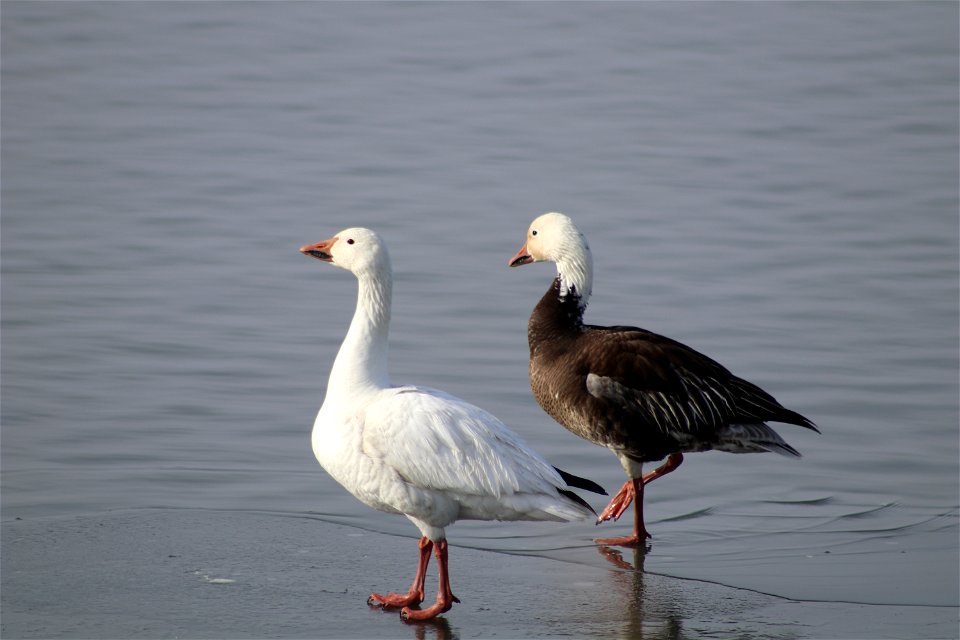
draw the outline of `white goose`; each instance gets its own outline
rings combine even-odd
[[[408,593],[371,594],[367,604],[400,608],[403,619],[426,620],[449,610],[458,599],[451,592],[448,574],[445,527],[459,519],[576,521],[596,514],[586,502],[564,487],[571,486],[604,493],[598,485],[555,469],[493,415],[444,392],[417,386],[391,386],[388,374],[388,335],[391,311],[392,271],[387,248],[377,233],[365,228],[350,228],[325,241],[301,247],[300,252],[353,272],[359,283],[358,302],[350,327],[333,365],[324,401],[313,426],[312,445],[315,456],[326,471],[361,502],[381,511],[406,515],[421,531],[418,569]],[[438,585],[437,602],[424,610],[411,608],[423,602],[425,576],[432,549],[438,561]]]

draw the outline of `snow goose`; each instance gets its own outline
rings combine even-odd
[[[601,327],[584,324],[583,315],[591,294],[593,273],[592,256],[586,239],[568,216],[553,212],[536,218],[527,231],[526,242],[508,264],[513,267],[541,261],[555,262],[558,271],[555,279],[532,313],[528,326],[530,383],[535,397],[544,411],[572,433],[615,452],[629,478],[600,515],[597,522],[619,518],[635,501],[633,534],[628,536],[597,539],[601,543],[635,547],[650,537],[643,520],[643,485],[678,468],[685,453],[712,449],[735,453],[772,451],[789,457],[801,455],[764,422],[771,421],[793,424],[817,431],[815,425],[803,416],[784,407],[759,387],[734,375],[712,359],[676,341],[632,326]],[[664,459],[665,464],[643,475],[642,464]]]
[[[325,241],[301,247],[300,252],[350,271],[358,278],[358,301],[351,324],[333,364],[325,396],[312,430],[312,449],[318,461],[329,474],[362,503],[385,512],[403,514],[420,529],[419,564],[408,593],[370,594],[368,604],[400,608],[403,619],[426,620],[449,610],[458,599],[452,594],[448,575],[446,527],[459,519],[576,521],[596,514],[589,505],[566,487],[570,486],[605,493],[598,485],[554,468],[492,414],[441,391],[417,386],[392,386],[388,376],[388,334],[391,314],[392,270],[387,248],[377,233],[365,228],[350,228]],[[436,603],[425,609],[413,608],[424,600],[424,583],[431,550],[437,558],[439,583]]]

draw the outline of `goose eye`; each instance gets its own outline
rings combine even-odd
[[[355,240],[351,238],[346,240],[347,244],[351,244],[350,245],[354,244]]]
[[[534,236],[538,235],[538,231],[536,230],[532,230],[531,233],[532,236]]]

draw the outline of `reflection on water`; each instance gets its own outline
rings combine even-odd
[[[665,614],[661,610],[649,617],[645,617],[645,609],[651,605],[645,586],[644,560],[650,549],[650,546],[627,549],[617,548],[601,545],[596,548],[602,556],[620,570],[614,573],[614,581],[620,592],[624,603],[625,620],[621,637],[625,639],[638,639],[647,638],[661,640],[677,640],[681,637],[682,625],[682,604],[678,602],[673,603],[677,610]],[[624,555],[628,557],[630,561],[625,560]]]
[[[408,621],[405,623],[413,629],[413,636],[414,640],[459,640],[459,635],[453,631],[449,622],[446,617],[440,617],[426,621]]]
[[[615,577],[625,602],[626,622],[623,635],[627,638],[641,638],[645,637],[644,611],[646,596],[644,585],[644,559],[649,548],[636,548],[623,550],[601,545],[598,550],[602,556],[623,571]],[[669,618],[660,622],[664,629],[673,628],[676,622],[675,629],[679,634],[679,622]],[[631,562],[627,562],[623,557],[624,552],[633,557]],[[676,639],[677,634],[662,636]]]
[[[650,552],[650,547],[629,549],[601,545],[596,548],[600,556],[615,568],[610,573],[610,590],[614,595],[611,602],[618,623],[615,636],[627,640],[676,640],[687,637],[708,637],[775,638],[779,640],[789,640],[804,635],[799,630],[791,629],[786,620],[769,619],[757,615],[756,610],[764,605],[766,598],[759,594],[747,594],[734,591],[718,592],[703,588],[704,583],[687,583],[681,587],[664,581],[662,576],[646,571],[645,564]],[[753,617],[753,622],[744,624],[743,620]]]

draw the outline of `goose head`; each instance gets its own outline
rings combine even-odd
[[[550,212],[537,217],[528,228],[525,243],[510,261],[509,266],[514,267],[543,261],[559,263],[568,257],[590,251],[585,238],[569,217],[559,212]]]
[[[390,261],[386,246],[378,234],[368,228],[352,227],[341,231],[329,239],[301,247],[299,252],[352,272],[356,275],[375,274],[390,271]]]
[[[509,267],[514,267],[539,262],[552,262],[556,264],[561,287],[560,291],[562,296],[574,291],[580,298],[584,306],[590,295],[592,288],[592,256],[586,239],[569,217],[559,212],[550,212],[537,217],[529,226],[524,244],[508,263]]]

